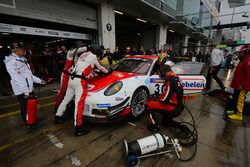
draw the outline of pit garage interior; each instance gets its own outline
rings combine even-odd
[[[145,22],[139,21],[134,17],[127,15],[125,15],[115,14],[115,18],[116,36],[116,44],[119,48],[123,50],[126,46],[130,46],[132,50],[132,48],[138,48],[138,49],[142,46],[146,49],[154,48],[155,44],[155,39],[156,25],[154,25],[148,22]]]

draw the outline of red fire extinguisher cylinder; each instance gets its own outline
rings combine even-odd
[[[26,124],[28,125],[32,125],[36,123],[37,119],[36,115],[37,113],[37,105],[38,103],[37,98],[29,98],[27,101],[27,107],[26,112],[27,110],[26,119]]]

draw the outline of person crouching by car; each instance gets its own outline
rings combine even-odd
[[[26,112],[27,104],[27,100],[32,93],[33,91],[33,83],[44,84],[46,84],[46,82],[33,75],[27,61],[24,57],[26,53],[23,43],[19,42],[13,42],[11,45],[11,51],[12,53],[8,56],[6,56],[4,61],[6,65],[6,68],[11,78],[11,85],[14,93],[17,97],[20,104],[21,114],[22,118],[24,122],[28,128],[29,128],[35,125],[34,124],[30,124],[32,125],[26,123],[27,115],[27,110]]]
[[[164,64],[160,66],[160,77],[165,80],[164,85],[164,89],[163,94],[159,95],[160,96],[154,95],[154,98],[150,99],[147,103],[147,108],[148,106],[150,124],[148,125],[148,129],[151,131],[156,132],[160,130],[160,126],[161,124],[165,126],[174,126],[178,124],[172,119],[180,115],[183,109],[183,87],[181,82],[178,76],[174,73],[169,65]]]

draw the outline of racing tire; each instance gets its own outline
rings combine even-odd
[[[131,104],[130,103],[131,113],[131,117],[135,119],[138,119],[143,116],[146,110],[146,104],[148,96],[147,92],[143,89],[139,88],[141,89],[136,90],[132,97]]]

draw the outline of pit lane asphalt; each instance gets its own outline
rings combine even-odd
[[[55,94],[48,92],[42,92],[39,96],[40,107],[38,116],[43,118],[40,128],[30,130],[25,128],[21,119],[20,113],[18,111],[18,105],[15,98],[1,99],[0,104],[0,166],[34,166],[38,167],[43,166],[63,167],[74,166],[71,162],[80,162],[82,166],[88,166],[95,167],[103,166],[114,167],[125,166],[124,159],[121,148],[124,139],[130,141],[147,136],[151,134],[146,128],[147,120],[145,117],[138,121],[130,120],[118,123],[106,124],[100,124],[86,123],[91,127],[91,131],[88,135],[80,137],[74,137],[73,121],[70,120],[61,125],[53,125],[53,119],[54,110],[53,103],[55,98]],[[140,166],[179,167],[198,167],[196,166],[209,167],[215,166],[222,167],[232,166],[235,167],[245,167],[250,166],[249,159],[249,142],[250,137],[249,120],[247,116],[243,122],[232,121],[226,122],[223,120],[224,104],[221,100],[211,97],[201,95],[185,102],[194,115],[199,136],[197,156],[191,161],[187,162],[180,162],[177,158],[171,159],[164,155],[143,159]],[[186,120],[190,121],[190,118],[184,110],[179,120]],[[173,136],[173,130],[162,128],[162,133]],[[50,136],[54,136],[57,140],[53,143]],[[62,148],[58,147],[57,143],[64,144]],[[224,82],[228,81],[225,74]]]

